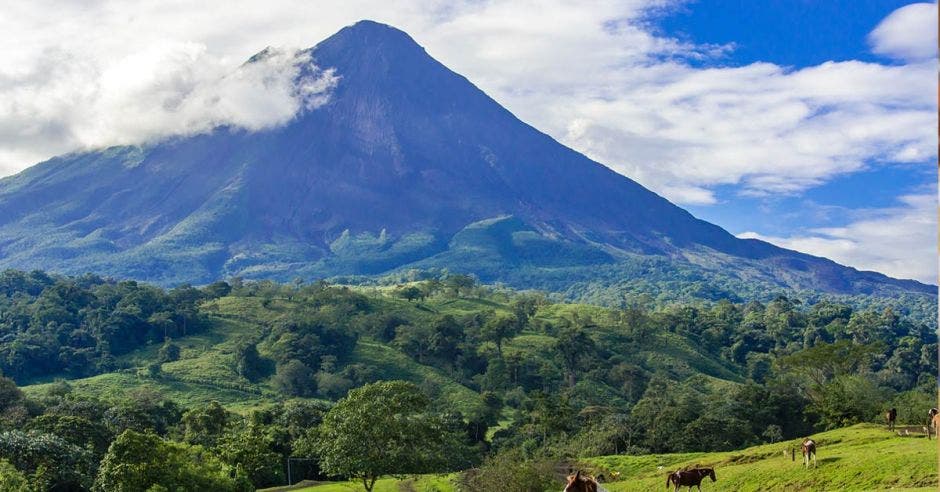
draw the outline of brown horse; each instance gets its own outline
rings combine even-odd
[[[678,492],[681,486],[688,486],[690,491],[694,485],[701,491],[701,483],[706,477],[710,477],[713,482],[717,481],[713,468],[694,468],[686,470],[679,470],[670,474],[667,476],[666,487],[668,491],[671,484],[674,485],[674,492]]]
[[[563,492],[604,492],[604,490],[593,477],[587,476],[582,476],[580,469],[575,475],[571,475],[567,477],[567,482]]]
[[[801,443],[801,448],[803,456],[804,467],[809,467],[810,458],[812,460],[814,469],[817,465],[816,456],[816,450],[817,446],[814,440],[807,438]]]
[[[885,417],[887,425],[889,430],[893,430],[894,429],[897,416],[897,412],[896,408],[891,408],[886,412]]]

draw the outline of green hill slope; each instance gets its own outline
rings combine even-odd
[[[239,375],[236,369],[235,353],[238,345],[246,340],[258,342],[265,338],[272,322],[310,308],[304,298],[258,296],[227,296],[201,304],[200,311],[208,319],[207,328],[197,334],[176,338],[172,341],[181,348],[179,361],[159,363],[158,343],[149,344],[117,358],[117,370],[103,374],[68,381],[81,394],[113,399],[141,389],[155,390],[187,406],[219,401],[231,409],[242,410],[289,398],[274,387],[271,374],[260,380],[250,381]],[[360,365],[370,369],[370,379],[402,379],[420,384],[439,399],[442,406],[469,414],[480,409],[479,391],[470,388],[460,375],[441,366],[440,361],[420,362],[392,342],[361,336],[342,366]],[[489,294],[478,297],[431,297],[422,302],[410,302],[396,297],[394,289],[356,288],[366,301],[365,312],[394,318],[411,326],[430,324],[444,316],[463,318],[484,315],[509,315],[512,309],[510,297]],[[725,361],[703,351],[687,338],[667,332],[649,334],[649,339],[621,357],[651,371],[664,371],[678,381],[701,374],[717,381],[734,382],[743,380],[737,369]],[[617,312],[593,306],[570,304],[546,304],[536,309],[531,322],[539,326],[561,325],[574,318],[597,321],[591,332],[602,343],[619,344],[632,336],[610,318]],[[555,336],[527,328],[503,342],[506,355],[547,367],[555,366]],[[22,387],[27,394],[40,395],[50,389],[52,377],[44,377]],[[598,384],[591,392],[599,399],[615,391]],[[262,356],[274,357],[273,349],[264,343],[258,344]],[[153,365],[159,366],[159,372],[147,371]]]
[[[608,476],[612,470],[622,473],[618,481],[605,483],[604,487],[610,492],[659,490],[670,470],[697,465],[715,467],[718,482],[705,481],[702,490],[725,491],[811,490],[817,491],[937,490],[937,442],[920,438],[895,436],[880,426],[862,424],[814,435],[820,445],[817,469],[804,469],[798,457],[795,462],[785,453],[797,443],[790,441],[725,453],[694,453],[634,456],[610,456],[585,459],[583,463]],[[457,489],[447,477],[428,476],[407,480],[386,479],[378,482],[376,490],[412,490],[449,492]],[[339,482],[294,489],[315,492],[361,491],[361,486],[351,482]]]
[[[610,492],[660,490],[669,471],[696,465],[715,468],[718,482],[705,482],[703,490],[726,491],[802,490],[824,491],[922,489],[937,490],[937,470],[938,454],[937,441],[911,437],[900,437],[878,425],[860,424],[854,426],[813,435],[819,444],[817,469],[803,469],[798,449],[795,463],[787,453],[789,449],[798,446],[798,441],[789,441],[722,453],[697,453],[633,456],[612,456],[592,458],[583,461],[601,470],[621,472],[620,481],[604,485]]]
[[[783,458],[784,444],[742,449],[773,437],[794,440],[818,430],[877,420],[885,408],[896,407],[901,422],[916,421],[936,404],[936,339],[933,330],[888,310],[860,310],[826,301],[809,306],[783,296],[767,304],[632,305],[619,309],[553,302],[541,294],[477,285],[471,277],[451,275],[388,286],[337,286],[324,283],[219,282],[199,289],[187,287],[169,290],[93,277],[48,277],[39,272],[4,272],[0,282],[0,370],[32,399],[0,415],[0,423],[19,430],[32,418],[38,427],[71,416],[104,423],[111,441],[130,426],[186,443],[217,442],[212,451],[227,457],[226,439],[256,439],[247,433],[265,432],[274,439],[261,445],[268,459],[285,463],[288,457],[311,459],[304,440],[332,404],[352,389],[377,381],[407,380],[429,397],[429,410],[445,420],[448,431],[474,449],[463,462],[433,470],[448,473],[479,466],[479,477],[542,476],[550,471],[525,472],[531,463],[553,466],[557,457],[618,456],[586,460],[600,471],[620,471],[627,480],[612,484],[612,491],[660,488],[666,470],[701,462],[721,469],[719,487],[746,490],[790,484],[806,489],[930,485],[935,454],[933,447],[865,426],[820,435],[820,470],[805,471]],[[222,421],[205,440],[194,424],[206,413]],[[285,484],[286,473],[253,478],[258,487]],[[310,465],[290,480],[329,478]],[[823,372],[822,381],[805,374],[803,367]],[[717,454],[667,454],[711,450]]]
[[[583,460],[584,464],[607,476],[613,471],[622,473],[618,481],[605,483],[604,487],[610,492],[661,490],[668,471],[695,465],[715,467],[718,482],[706,481],[701,489],[709,491],[834,491],[937,490],[937,441],[911,437],[899,437],[880,426],[868,424],[854,426],[813,435],[819,443],[818,468],[804,469],[798,455],[795,462],[786,453],[798,443],[790,441],[722,453],[690,453],[657,455],[596,457]],[[377,491],[413,490],[449,492],[457,489],[446,477],[426,477],[406,480],[384,479],[377,484]],[[361,486],[351,482],[318,485],[294,490],[317,492],[340,492],[361,490]]]

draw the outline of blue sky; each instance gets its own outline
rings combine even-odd
[[[745,0],[698,0],[653,18],[656,28],[664,34],[698,44],[734,45],[721,60],[709,60],[701,65],[715,64],[741,66],[757,62],[769,62],[798,69],[815,66],[830,61],[858,60],[873,63],[897,65],[900,61],[889,56],[873,53],[869,35],[878,24],[896,10],[913,2],[884,0],[819,1],[803,0],[776,0],[757,2]],[[811,234],[813,229],[842,227],[871,212],[899,206],[899,197],[934,192],[937,180],[935,158],[912,162],[867,162],[861,170],[836,176],[826,182],[798,193],[764,197],[742,196],[737,186],[722,186],[716,189],[717,200],[715,204],[686,206],[697,216],[722,225],[733,232],[760,231],[760,235],[782,238]],[[934,276],[932,269],[919,278],[930,281]]]
[[[892,58],[872,53],[867,36],[880,22],[895,10],[913,2],[885,0],[820,1],[800,0],[755,2],[746,0],[698,0],[653,18],[657,29],[668,35],[699,44],[734,44],[724,58],[708,62],[729,66],[739,66],[757,62],[770,62],[795,68],[811,67],[829,61],[859,60],[876,63],[895,64]],[[798,195],[761,199],[749,199],[737,196],[735,186],[725,187],[719,191],[720,202],[714,206],[689,206],[700,217],[722,223],[734,230],[764,229],[773,234],[788,234],[799,228],[801,224],[780,224],[767,220],[760,207],[778,211],[804,208],[801,202],[852,209],[890,206],[896,204],[898,196],[919,191],[934,184],[937,178],[932,159],[913,164],[872,163],[867,169],[842,176]],[[836,216],[822,222],[812,219],[812,210],[808,210],[803,219],[811,221],[801,227],[827,226],[839,220]]]
[[[140,0],[135,2],[38,0],[9,4],[0,17],[0,43],[9,47],[0,68],[0,177],[60,153],[119,144],[140,144],[177,135],[209,131],[223,123],[257,131],[290,119],[303,105],[290,84],[299,59],[292,54],[359,20],[368,18],[404,29],[435,58],[466,77],[527,123],[739,236],[761,238],[780,245],[893,276],[936,282],[937,3],[884,0],[566,0],[318,0],[213,0],[181,2],[169,10],[163,0]],[[270,45],[284,53],[258,74],[239,68],[248,57]]]
[[[905,0],[695,0],[655,16],[652,20],[664,34],[700,44],[734,44],[736,48],[728,54],[727,63],[737,65],[766,61],[794,67],[807,67],[830,61],[854,60],[892,62],[890,58],[873,54],[867,41],[868,34],[885,18],[895,10],[913,2]]]

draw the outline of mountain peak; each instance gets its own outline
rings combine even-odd
[[[465,78],[435,60],[405,32],[377,22],[363,21],[344,28],[308,51],[316,69],[333,70],[338,81],[327,103],[280,126],[260,132],[220,131],[161,142],[145,149],[125,148],[63,156],[0,182],[0,268],[40,268],[69,273],[92,272],[164,283],[207,282],[233,275],[274,278],[375,274],[406,268],[448,268],[524,288],[596,289],[577,282],[621,282],[632,275],[644,283],[652,265],[674,265],[673,272],[683,278],[717,278],[736,271],[747,285],[778,286],[833,292],[936,292],[931,287],[846,268],[829,261],[777,248],[765,242],[740,240],[718,227],[698,219],[663,198],[520,121]],[[254,56],[255,61],[277,52],[269,49]]]
[[[390,25],[367,19],[363,19],[351,25],[347,26],[340,30],[337,34],[346,32],[377,36],[392,36],[403,37],[411,39],[407,33]]]
[[[417,61],[419,59],[430,59],[424,49],[405,32],[388,25],[369,20],[361,20],[355,24],[345,27],[313,48],[315,58],[322,63],[327,60],[330,64],[361,65],[365,63],[386,67],[393,62],[397,64]]]

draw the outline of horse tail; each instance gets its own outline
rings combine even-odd
[[[672,472],[667,475],[666,486],[667,491],[670,487],[671,482],[673,482],[674,476],[674,472]]]

